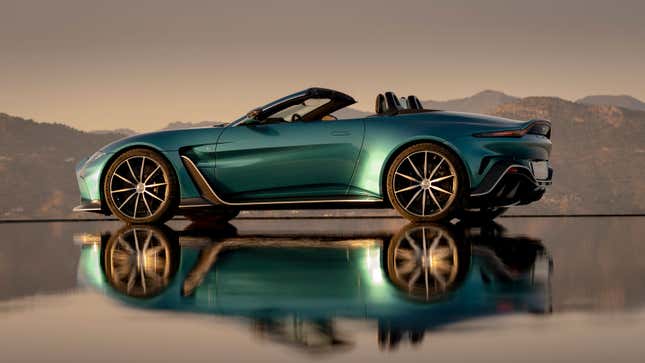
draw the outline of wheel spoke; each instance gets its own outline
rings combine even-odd
[[[128,243],[120,236],[118,238],[118,243],[124,246],[127,251],[131,253],[135,252],[134,251]]]
[[[410,233],[406,233],[405,238],[410,246],[412,247],[414,251],[416,256],[418,256],[421,252],[420,253],[420,248],[418,247],[416,241],[408,234]]]
[[[136,218],[136,216],[138,208],[139,201],[141,194],[139,193],[137,193],[137,197],[136,197],[134,209],[133,213],[133,217]]]
[[[445,176],[430,180],[431,183],[433,183],[441,181],[449,178],[454,177],[454,174],[450,174],[450,175]]]
[[[424,178],[416,167],[412,161],[409,156],[406,158],[419,178],[423,179]]]
[[[127,161],[126,159],[126,163],[133,178],[135,182],[139,182],[139,181],[136,176],[129,162],[129,158]]]
[[[168,184],[164,182],[162,183],[158,183],[147,185],[146,184],[146,188],[156,187],[161,186],[167,185]]]
[[[428,151],[424,152],[424,159],[423,174],[423,178],[425,178],[427,174],[427,161]]]
[[[446,247],[440,247],[442,248],[438,248],[432,253],[434,258],[438,260],[444,259],[450,256],[451,255],[451,251],[450,248]]]
[[[395,253],[395,256],[406,260],[410,260],[414,259],[415,254],[414,253],[412,250],[406,249],[398,248]]]
[[[133,190],[137,189],[133,187],[129,188],[126,188],[115,190],[110,191],[112,194],[122,192]]]
[[[141,251],[140,249],[137,232],[137,229],[133,229],[133,231],[132,231],[134,239],[136,251],[137,255],[139,255]]]
[[[151,230],[148,230],[148,231],[142,250],[144,254],[145,254],[152,239],[153,234]]]
[[[399,277],[411,274],[414,270],[418,267],[416,261],[412,260],[405,260],[401,265],[397,267],[397,276],[400,276]]]
[[[114,175],[115,176],[130,184],[134,186],[135,184],[135,183],[126,178],[115,172]]]
[[[430,185],[430,189],[431,188],[444,193],[447,194],[451,195],[451,196],[455,194],[433,185]]]
[[[403,174],[397,171],[395,174],[412,181],[419,183],[421,181],[412,177],[405,174]]]
[[[446,288],[447,283],[445,279],[442,275],[437,273],[434,273],[432,274],[436,281],[440,284],[441,290],[445,290]]]
[[[141,270],[140,268],[140,278],[144,294],[147,292],[147,288],[145,280],[144,271],[143,267]]]
[[[151,215],[153,214],[146,199],[145,194],[145,193],[141,195],[149,215]]]
[[[442,164],[444,160],[443,157],[441,160],[435,167],[430,174],[428,178],[431,179],[433,179],[432,178],[438,169]]]
[[[120,210],[122,210],[123,206],[134,197],[137,193],[133,193],[117,208]]]
[[[127,292],[130,293],[133,286],[134,286],[136,274],[136,268],[132,268],[130,272],[127,284]]]
[[[442,209],[441,205],[438,202],[433,192],[429,188],[428,192],[434,202],[439,209],[440,210]]]
[[[398,193],[410,190],[417,188],[419,188],[422,186],[418,185],[415,185],[401,189],[395,191],[395,193]]]
[[[434,251],[438,245],[440,241],[443,236],[443,233],[440,231],[435,238],[434,238],[432,243],[430,247],[430,251]]]
[[[412,287],[416,282],[420,276],[421,274],[421,268],[419,267],[416,268],[418,269],[415,269],[414,273],[408,283],[408,287],[411,289]]]
[[[416,192],[405,207],[406,210],[424,189],[420,189],[420,190]]]
[[[146,158],[144,157],[142,157],[141,167],[140,169],[139,180],[140,182],[143,181],[143,176],[145,161]]]
[[[424,190],[422,190],[422,216],[425,216],[425,212],[426,198],[426,194]],[[425,235],[424,233],[424,237],[425,239]]]
[[[152,193],[146,190],[143,192],[162,202],[163,202],[165,201]]]
[[[160,167],[158,164],[157,166],[146,178],[143,182],[145,185],[151,177],[160,169]]]

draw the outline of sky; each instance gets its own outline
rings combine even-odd
[[[572,100],[591,94],[627,94],[645,100],[645,1],[641,0],[533,0],[441,1],[321,0],[150,1],[40,0],[0,0],[0,112],[46,122],[61,122],[83,130],[129,128],[139,131],[154,130],[174,121],[233,120],[253,108],[300,89],[318,85],[341,90],[357,98],[359,110],[372,110],[376,93],[389,90],[435,100],[465,97],[488,88],[516,96],[556,96]]]

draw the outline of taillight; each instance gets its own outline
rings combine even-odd
[[[536,120],[527,127],[523,129],[515,130],[506,130],[480,133],[473,135],[476,137],[507,137],[518,138],[523,136],[526,134],[531,134],[544,136],[550,138],[551,133],[551,129],[550,122],[545,120]]]
[[[549,122],[547,121],[536,121],[529,127],[528,132],[529,134],[533,134],[545,136],[545,137],[550,138],[551,132],[551,127]]]

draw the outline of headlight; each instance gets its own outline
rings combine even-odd
[[[94,161],[98,159],[104,155],[105,155],[105,153],[101,151],[98,151],[96,152],[90,156],[86,163],[88,163]]]

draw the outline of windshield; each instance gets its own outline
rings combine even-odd
[[[330,99],[324,98],[319,99],[308,99],[301,103],[290,106],[283,110],[279,111],[272,115],[268,115],[267,119],[268,118],[275,119],[281,119],[288,122],[294,120],[294,116],[299,116],[301,117],[316,109],[330,101]]]

